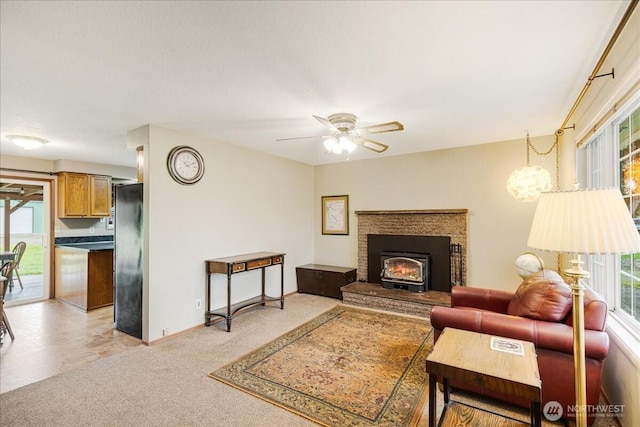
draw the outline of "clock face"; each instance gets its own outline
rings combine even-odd
[[[174,180],[181,184],[187,185],[196,183],[201,179],[204,173],[204,162],[202,156],[193,148],[186,146],[179,146],[172,149],[167,160],[167,166],[170,174]]]

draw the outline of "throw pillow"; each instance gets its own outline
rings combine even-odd
[[[534,274],[522,282],[512,298],[508,307],[507,314],[539,320],[558,322],[564,319],[572,307],[572,294],[571,287],[565,283],[561,276],[552,270],[543,270]]]

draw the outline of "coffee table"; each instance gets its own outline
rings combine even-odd
[[[450,402],[449,379],[480,386],[487,389],[523,398],[531,402],[531,426],[541,427],[541,385],[534,343],[495,337],[494,342],[499,349],[491,349],[492,335],[450,328],[445,328],[435,344],[434,349],[426,359],[426,370],[429,375],[429,427],[436,427],[436,381],[438,376],[443,378],[444,408],[439,425],[445,425],[447,409]]]

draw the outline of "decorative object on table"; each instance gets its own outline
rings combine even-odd
[[[536,255],[530,252],[528,252],[521,255],[516,259],[515,263],[515,267],[518,274],[522,279],[526,279],[533,274],[544,269],[545,266],[543,260]]]
[[[331,135],[323,136],[300,137],[280,139],[275,141],[284,141],[306,139],[323,139],[323,143],[327,153],[340,154],[345,152],[351,153],[359,146],[381,154],[388,149],[388,145],[370,139],[365,137],[365,135],[399,131],[401,131],[405,128],[402,124],[396,121],[359,128],[355,128],[356,120],[356,116],[348,113],[339,113],[331,115],[327,118],[316,116],[312,116],[331,131]]]
[[[426,399],[427,377],[424,367],[425,360],[432,348],[432,329],[428,320],[352,308],[340,305],[332,309],[209,375],[214,378],[311,420],[321,425],[349,426],[415,426],[423,410]]]
[[[322,196],[322,234],[327,235],[349,235],[348,196],[349,195],[340,195],[338,196]]]
[[[512,172],[507,181],[507,190],[512,197],[519,201],[528,202],[532,202],[537,200],[542,192],[550,191],[552,187],[551,177],[548,171],[539,166],[530,164],[530,148],[537,154],[543,156],[549,154],[555,147],[556,151],[556,182],[558,182],[559,170],[559,161],[558,138],[556,135],[555,142],[548,151],[543,153],[538,151],[533,145],[530,140],[528,131],[527,133],[526,142],[527,152],[526,165],[517,169]]]
[[[585,325],[583,300],[584,286],[580,280],[591,277],[588,271],[582,269],[580,254],[620,254],[640,252],[640,236],[619,190],[615,188],[605,188],[542,193],[534,217],[527,245],[533,248],[550,251],[574,254],[575,258],[571,260],[572,268],[565,270],[565,274],[573,279],[573,317],[576,406],[576,419],[578,427],[587,426],[586,404],[585,341],[584,331]]]
[[[203,158],[198,151],[191,147],[187,146],[177,146],[172,149],[169,154],[167,160],[167,168],[172,178],[177,182],[183,185],[189,185],[197,183],[203,176],[205,167]]]

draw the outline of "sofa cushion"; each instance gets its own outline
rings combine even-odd
[[[561,276],[551,270],[544,270],[534,274],[522,282],[509,303],[507,314],[539,320],[558,322],[563,320],[571,309],[572,305],[572,294],[571,287],[565,283]]]

